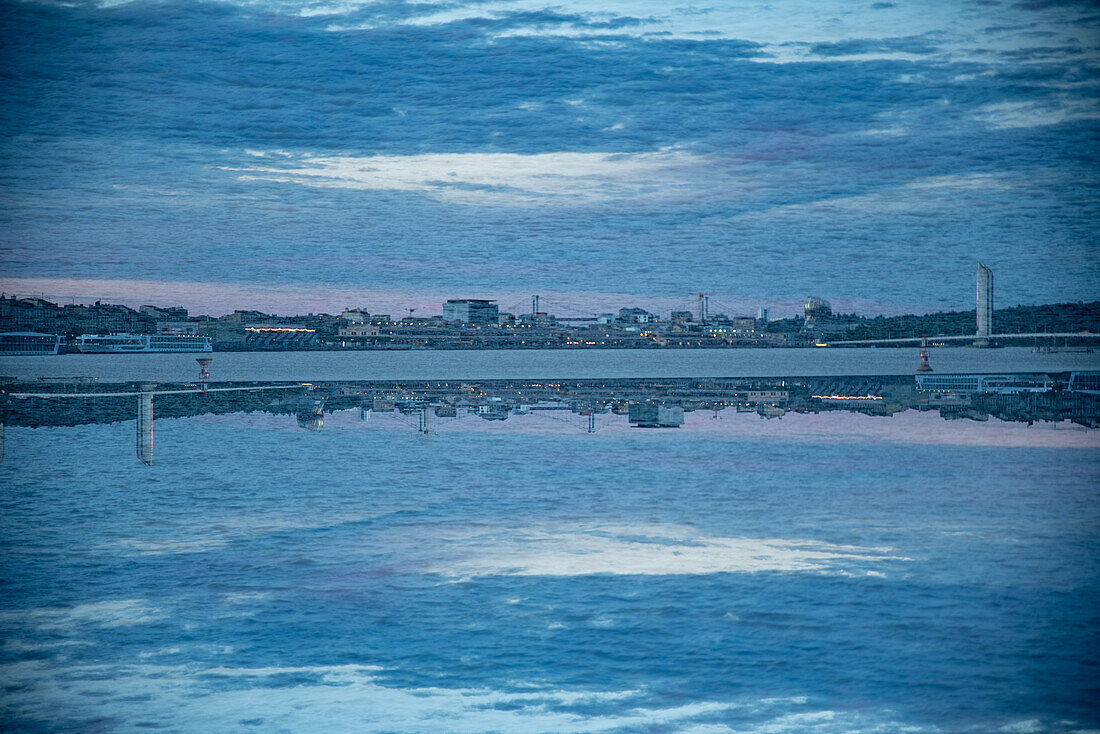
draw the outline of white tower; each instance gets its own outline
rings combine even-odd
[[[973,346],[985,347],[989,345],[989,338],[992,334],[993,306],[993,272],[983,264],[979,263],[977,270],[976,295],[976,339]]]

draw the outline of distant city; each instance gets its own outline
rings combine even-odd
[[[239,309],[222,317],[192,316],[185,308],[145,305],[135,309],[120,304],[62,305],[37,297],[0,296],[0,354],[252,351],[462,349],[552,349],[787,347],[912,344],[925,334],[946,344],[989,346],[1032,343],[1048,348],[1088,348],[1100,333],[1100,302],[1015,307],[993,310],[993,272],[978,264],[976,310],[890,317],[835,313],[827,299],[807,297],[801,318],[772,319],[764,306],[751,315],[721,313],[710,309],[710,293],[695,293],[697,308],[660,314],[627,305],[616,312],[569,317],[543,311],[538,294],[531,298],[529,311],[517,314],[501,310],[496,300],[455,297],[442,304],[442,314],[397,316],[370,312],[367,308],[349,308],[338,314],[278,315]]]

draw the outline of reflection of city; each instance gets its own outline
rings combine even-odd
[[[683,424],[685,412],[727,410],[778,419],[789,412],[812,413],[841,410],[885,417],[905,410],[936,411],[946,419],[987,420],[991,417],[1017,422],[1070,421],[1089,428],[1100,426],[1100,371],[1053,374],[943,375],[761,379],[702,379],[432,382],[333,384],[326,387],[332,408],[353,407],[377,411],[417,414],[429,412],[439,418],[452,418],[465,413],[489,420],[504,420],[510,416],[557,410],[585,416],[607,413],[624,416],[633,425],[641,427],[675,427]]]
[[[448,421],[467,416],[488,421],[501,421],[517,416],[549,418],[591,432],[598,430],[596,416],[602,415],[643,428],[672,428],[684,425],[686,413],[725,410],[777,420],[789,412],[808,413],[847,411],[886,417],[905,410],[936,411],[945,419],[1070,422],[1090,428],[1100,427],[1100,371],[1048,374],[927,374],[885,377],[677,379],[432,381],[251,384],[102,384],[89,378],[50,383],[8,383],[3,386],[3,424],[10,426],[57,426],[137,420],[137,455],[146,464],[153,462],[153,419],[257,411],[293,417],[304,430],[322,431],[326,411],[357,410],[364,421],[379,413],[405,419],[410,428],[425,435],[445,427]]]

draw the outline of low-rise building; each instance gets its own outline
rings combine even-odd
[[[497,304],[491,300],[477,299],[449,299],[443,306],[443,320],[448,323],[475,324],[494,324],[498,323],[499,311]]]
[[[376,324],[360,322],[356,322],[338,327],[338,337],[360,338],[367,337],[377,337],[380,333],[380,327]]]
[[[345,309],[341,314],[339,318],[341,323],[360,324],[368,322],[371,318],[369,313],[364,309]]]
[[[744,401],[751,403],[765,403],[774,404],[789,401],[789,391],[785,390],[749,390],[745,392]]]
[[[653,323],[659,321],[659,317],[655,314],[651,313],[640,308],[621,308],[616,318],[617,323],[631,324],[648,323]]]
[[[236,310],[229,314],[220,317],[220,321],[232,323],[248,323],[268,320],[273,317],[265,313],[253,310]]]
[[[5,297],[0,299],[0,330],[7,331],[29,331],[50,334],[58,333],[59,326],[58,319],[60,308],[55,304],[40,298],[27,298]]]
[[[518,323],[539,327],[551,327],[556,325],[556,318],[552,315],[542,312],[537,313],[523,314],[516,318]]]
[[[112,334],[117,333],[150,334],[157,332],[157,320],[153,317],[122,305],[102,303],[98,301],[91,305],[69,305],[64,307],[58,315],[57,332],[73,335],[88,334]]]
[[[628,421],[638,427],[648,428],[669,427],[678,427],[684,423],[684,411],[683,406],[646,403],[630,403],[628,410]]]
[[[143,305],[139,307],[139,312],[152,317],[157,321],[186,321],[189,317],[188,309],[181,307],[159,307],[151,305]]]

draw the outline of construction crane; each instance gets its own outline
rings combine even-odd
[[[688,295],[699,297],[699,323],[705,323],[707,314],[707,308],[709,299],[709,295],[713,295],[713,292],[695,292]]]

